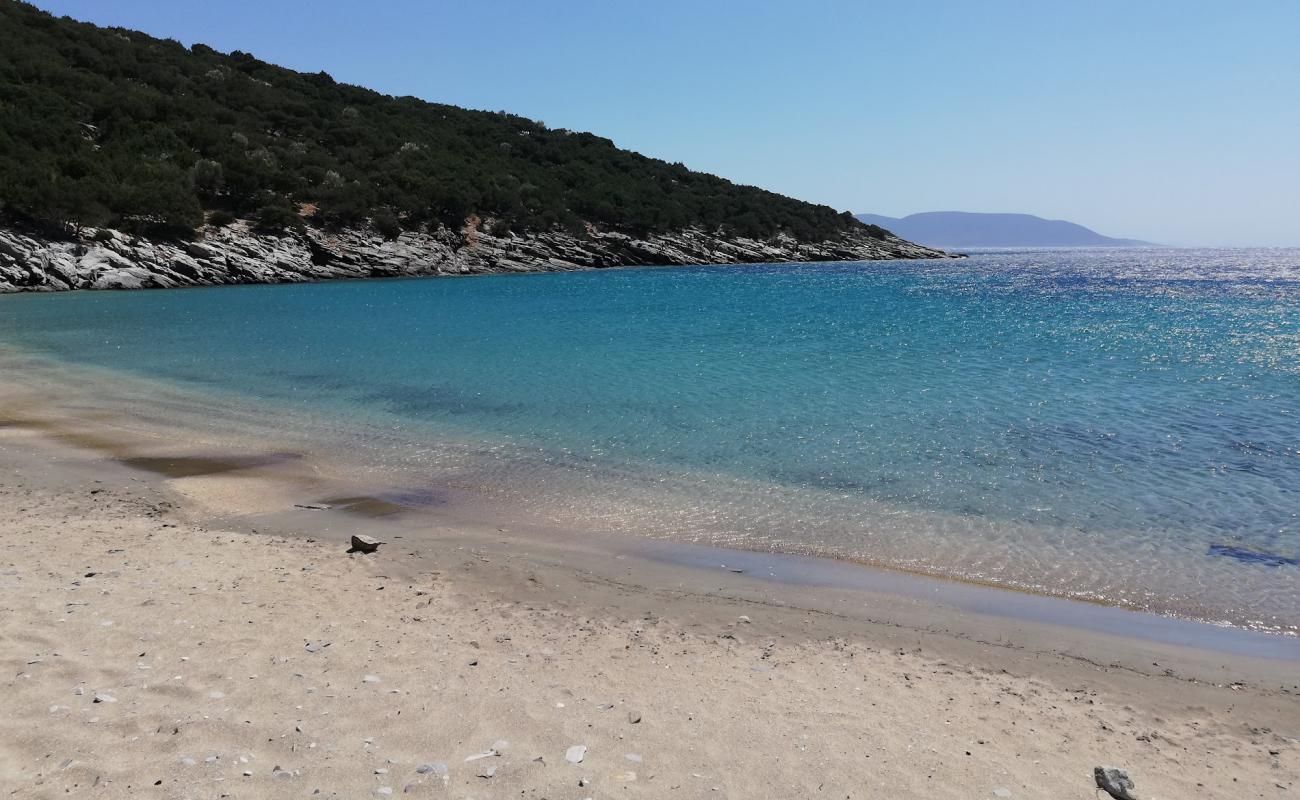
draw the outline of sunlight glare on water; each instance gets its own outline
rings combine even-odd
[[[988,252],[957,261],[670,268],[447,280],[417,280],[0,298],[0,341],[70,362],[101,366],[327,418],[332,427],[379,432],[364,456],[398,468],[410,486],[473,485],[544,518],[567,524],[753,548],[824,554],[1248,625],[1295,630],[1300,614],[1300,250],[1137,250]]]

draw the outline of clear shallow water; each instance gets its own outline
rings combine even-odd
[[[260,401],[277,413],[296,410],[324,427],[370,433],[355,456],[391,467],[414,494],[455,485],[552,521],[734,546],[832,555],[1251,626],[1295,630],[1300,623],[1300,250],[1122,250],[981,253],[962,261],[651,269],[451,280],[380,281],[154,292],[0,297],[0,341],[56,357]]]

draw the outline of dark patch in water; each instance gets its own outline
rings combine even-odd
[[[304,372],[289,375],[293,382],[299,384],[307,384],[329,389],[346,389],[352,386],[352,382],[347,379],[336,374]]]
[[[1266,444],[1248,440],[1234,440],[1229,444],[1232,448],[1241,452],[1254,455],[1273,456],[1277,455],[1277,450],[1271,446]]]
[[[125,457],[114,460],[127,466],[156,474],[168,478],[183,478],[217,474],[265,466],[298,459],[300,455],[288,453],[274,453],[248,456],[157,456]]]
[[[524,403],[507,403],[487,401],[455,390],[437,387],[391,387],[369,393],[359,398],[364,402],[380,404],[393,413],[409,416],[422,417],[455,414],[493,414],[498,415],[517,414],[527,409]]]
[[[805,486],[828,490],[855,493],[865,493],[890,483],[886,476],[875,476],[874,484],[870,485],[852,476],[829,470],[788,469],[771,469],[766,472],[772,479],[788,485]]]
[[[1276,567],[1300,565],[1300,558],[1265,552],[1229,545],[1211,545],[1208,550],[1207,555],[1233,558],[1244,563]]]
[[[436,489],[424,490],[400,490],[377,495],[368,495],[323,499],[321,503],[337,510],[369,517],[386,517],[416,509],[447,505],[451,500],[446,493]]]
[[[335,509],[368,517],[383,517],[390,516],[410,510],[409,507],[372,496],[358,496],[354,497],[330,498],[321,502]]]
[[[449,505],[451,500],[449,492],[434,488],[425,489],[409,489],[393,491],[384,493],[380,498],[408,507],[432,507]]]

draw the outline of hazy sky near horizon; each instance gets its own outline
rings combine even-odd
[[[243,50],[272,62],[394,94],[527,116],[557,127],[592,131],[632,150],[841,209],[898,216],[928,210],[1017,211],[1076,221],[1106,234],[1175,244],[1300,245],[1300,3],[1295,0],[1026,2],[927,2],[626,0],[430,2],[423,0],[222,0],[35,0],[44,10],[224,50]]]

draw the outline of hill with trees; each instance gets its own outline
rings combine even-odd
[[[61,223],[114,228],[150,237],[185,238],[204,223],[220,226],[242,217],[264,230],[373,226],[390,239],[405,231],[459,230],[472,215],[493,221],[491,234],[564,229],[581,236],[588,223],[637,237],[695,227],[725,237],[767,239],[783,235],[804,243],[862,235],[884,240],[888,232],[842,213],[624,150],[598,135],[557,129],[511,114],[468,110],[409,97],[394,97],[337,82],[326,73],[306,74],[276,66],[239,51],[226,54],[200,44],[188,48],[177,42],[55,17],[17,0],[0,0],[0,201],[7,216],[38,224]]]

